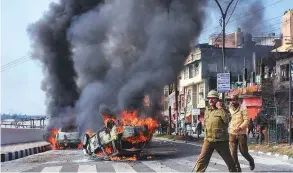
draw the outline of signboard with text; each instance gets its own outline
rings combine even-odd
[[[230,73],[218,73],[217,76],[217,91],[220,93],[224,93],[229,91],[231,87],[230,80]]]

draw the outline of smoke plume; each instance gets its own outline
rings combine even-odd
[[[160,114],[161,100],[164,85],[172,83],[182,69],[184,61],[190,51],[190,44],[200,33],[205,16],[204,9],[206,0],[122,0],[108,0],[101,4],[96,1],[84,11],[74,5],[83,6],[76,0],[72,3],[64,0],[49,11],[42,21],[35,24],[31,32],[36,43],[35,47],[42,50],[41,60],[49,72],[46,79],[52,88],[46,90],[49,98],[54,98],[60,94],[66,96],[77,95],[77,87],[82,92],[75,106],[75,112],[78,124],[83,130],[90,129],[94,131],[100,129],[103,124],[100,114],[104,112],[112,112],[117,113],[123,110],[141,110],[145,116],[154,116]],[[151,106],[146,108],[142,105],[145,95],[150,96]],[[71,88],[62,87],[71,80]],[[62,74],[66,79],[59,77],[63,71],[73,72]],[[70,97],[69,101],[75,101],[78,97]],[[77,84],[75,82],[76,75],[74,71],[78,74]],[[67,64],[61,63],[66,60]]]
[[[77,76],[73,67],[71,43],[67,39],[67,31],[71,24],[71,20],[75,17],[90,10],[98,4],[102,0],[89,0],[85,1],[81,0],[61,0],[59,4],[53,3],[50,6],[49,10],[38,22],[31,24],[28,28],[29,35],[32,41],[33,53],[33,58],[41,61],[43,65],[43,70],[45,77],[42,83],[42,90],[46,92],[47,102],[47,113],[50,117],[50,122],[47,128],[59,127],[63,124],[74,123],[73,109],[71,109],[74,105],[79,96],[79,92],[75,81]]]
[[[249,0],[244,2],[246,3],[245,5],[246,7],[241,9],[245,9],[242,11],[240,16],[244,16],[237,21],[241,22],[239,24],[243,31],[251,34],[258,33],[260,33],[263,27],[262,22],[264,18],[264,10],[261,10],[265,7],[264,6],[263,0]]]

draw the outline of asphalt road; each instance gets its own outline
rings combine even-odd
[[[188,144],[154,139],[150,146],[144,150],[142,158],[136,161],[106,161],[98,158],[94,158],[84,155],[83,150],[53,150],[12,161],[2,163],[1,168],[1,172],[191,172],[196,159],[200,152],[201,148],[198,144]],[[293,172],[293,164],[288,163],[268,157],[262,156],[253,156],[257,165],[254,172]],[[215,151],[210,162],[207,172],[227,172],[228,170],[223,160],[222,160]],[[241,155],[239,158],[243,172],[250,172],[248,163]],[[146,156],[150,156],[147,159]]]

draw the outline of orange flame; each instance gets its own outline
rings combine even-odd
[[[57,135],[59,130],[57,129],[52,129],[49,137],[48,140],[52,146],[52,149],[54,150],[61,149],[65,149],[62,147],[57,145],[56,135]],[[78,144],[77,148],[80,149],[82,148],[82,143]]]
[[[136,115],[138,115],[138,111],[122,111],[122,115],[121,120],[122,122],[122,126],[143,126],[147,127],[147,133],[143,134],[145,133],[140,132],[138,136],[135,137],[123,138],[123,140],[133,143],[145,142],[150,139],[153,134],[158,126],[158,122],[154,119],[149,117],[145,118],[140,118]]]
[[[122,115],[119,121],[116,117],[110,116],[106,114],[103,115],[105,127],[110,120],[113,120],[117,126],[117,133],[119,134],[123,133],[125,125],[126,126],[135,126],[135,127],[139,126],[143,126],[147,128],[147,132],[139,132],[139,134],[134,137],[122,138],[122,141],[126,141],[131,143],[134,144],[148,141],[152,136],[158,126],[158,122],[153,118],[149,117],[138,117],[138,111],[122,111]],[[124,157],[114,156],[109,158],[110,160],[121,161],[128,160],[126,161],[134,160],[132,161],[137,160],[136,155],[135,155],[131,157],[127,157],[123,156]],[[112,147],[112,143],[108,145],[104,146],[105,150],[105,152],[109,155],[113,153]],[[103,152],[98,152],[97,155],[104,156]],[[148,157],[149,160],[152,157]]]
[[[56,136],[58,132],[58,129],[52,129],[51,133],[48,140],[51,144],[53,149],[57,149],[57,145]]]

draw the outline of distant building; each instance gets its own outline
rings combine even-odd
[[[291,9],[289,9],[289,10],[285,12],[282,18],[282,23],[281,27],[282,31],[282,35],[283,39],[282,38],[283,45],[285,44],[289,44],[291,43],[292,45],[293,39],[293,10]]]
[[[277,47],[281,46],[281,36],[274,33],[267,34],[259,36],[251,36],[251,34],[242,32],[240,28],[238,28],[237,31],[229,34],[226,34],[225,43],[225,47],[228,48],[241,48],[245,47],[245,42],[248,42],[246,41],[251,40],[255,45],[262,46],[270,46]],[[212,45],[216,47],[217,48],[221,48],[222,46],[222,35],[218,33],[219,34],[214,34],[210,36],[209,43],[209,45]]]
[[[293,51],[293,10],[289,10],[285,12],[282,18],[282,23],[281,27],[282,35],[282,45],[276,48],[273,52],[284,52]]]

